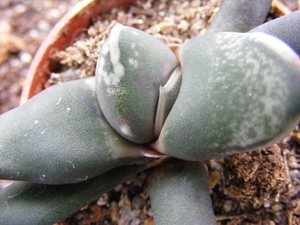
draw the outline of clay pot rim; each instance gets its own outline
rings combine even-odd
[[[30,65],[23,87],[21,95],[20,104],[25,103],[30,98],[44,89],[43,85],[49,77],[50,69],[50,57],[56,52],[64,49],[68,46],[71,45],[75,38],[88,29],[88,28],[96,19],[101,13],[106,12],[114,8],[125,6],[133,3],[137,0],[83,0],[79,2],[60,19],[51,30],[38,49]]]

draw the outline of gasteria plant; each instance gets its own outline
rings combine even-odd
[[[0,221],[4,224],[51,224],[66,217],[129,177],[156,164],[150,157],[171,157],[162,164],[153,168],[150,178],[150,196],[156,224],[216,224],[208,187],[208,175],[204,160],[214,159],[271,145],[278,142],[294,128],[300,119],[300,42],[298,38],[300,34],[300,11],[251,29],[257,24],[247,25],[245,29],[250,31],[246,33],[214,31],[215,27],[222,27],[222,20],[216,19],[218,25],[213,25],[208,34],[191,39],[173,51],[167,46],[145,32],[118,24],[113,28],[100,53],[97,65],[95,77],[68,82],[51,87],[32,98],[27,103],[0,116],[0,179],[20,180],[0,191]],[[266,7],[260,18],[265,18],[269,7]],[[227,10],[226,4],[221,10],[219,16],[225,15],[222,10]],[[242,16],[244,7],[240,7],[238,11]],[[270,6],[270,1],[259,1]],[[249,15],[239,20],[249,20]]]

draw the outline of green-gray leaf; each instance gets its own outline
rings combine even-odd
[[[193,162],[175,161],[170,164],[164,165],[160,168],[154,168],[154,172],[150,179],[150,198],[154,216],[155,225],[173,225],[194,224],[217,225],[212,206],[208,184],[208,174],[204,163],[198,162]]]
[[[55,223],[71,215],[81,208],[93,201],[106,192],[140,171],[145,168],[143,166],[132,165],[130,166],[125,166],[111,170],[92,179],[77,184],[55,185],[33,184],[19,181],[0,191],[0,223],[7,225],[46,225]]]
[[[296,51],[299,56],[300,56],[300,10],[298,10],[294,12],[285,16],[272,20],[257,27],[249,31],[250,32],[262,32],[276,37],[280,39],[290,46],[294,51]]]
[[[294,128],[300,119],[300,59],[289,47],[277,38],[261,33],[250,33],[246,34],[232,33],[217,33],[192,39],[184,44],[181,51],[182,69],[182,85],[177,99],[164,125],[158,141],[152,145],[158,150],[173,157],[191,160],[200,160],[223,157],[228,154],[242,152],[270,145],[280,141]]]
[[[237,0],[239,1],[233,0],[224,0],[217,14],[209,28],[208,27],[207,33],[226,32],[246,32],[255,27],[263,23],[267,17],[271,4],[272,0]]]
[[[117,166],[123,165],[134,162],[143,157],[142,150],[148,149],[148,147],[132,143],[124,139],[116,132],[111,127],[107,122],[101,112],[95,93],[95,77],[91,78],[68,82],[54,86],[40,93],[23,105],[0,116],[0,179],[6,179],[21,180],[39,183],[57,184],[79,182],[91,178]]]
[[[107,120],[116,131],[124,137],[129,140],[136,143],[146,143],[154,139],[154,126],[156,109],[159,93],[159,87],[164,85],[173,71],[178,66],[178,62],[173,52],[163,43],[149,34],[134,28],[124,26],[117,24],[112,30],[110,35],[103,46],[97,64],[96,76],[97,78],[97,94],[101,108]]]

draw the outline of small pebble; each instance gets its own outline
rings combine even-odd
[[[143,198],[138,195],[139,196],[135,196],[132,200],[132,207],[135,209],[139,209],[143,208],[146,203],[146,202]]]
[[[108,196],[109,195],[105,194],[104,195],[100,197],[97,201],[97,205],[102,206],[107,204],[108,200]]]
[[[50,24],[45,20],[42,20],[38,22],[37,25],[38,29],[42,31],[49,32],[51,28]]]
[[[23,63],[27,64],[31,62],[32,60],[32,55],[30,53],[26,52],[22,52],[24,51],[20,52],[20,58],[22,62]]]
[[[278,203],[276,204],[275,204],[271,207],[273,211],[277,212],[278,211],[282,210],[284,206],[283,205],[283,204]]]
[[[226,200],[224,203],[223,208],[226,213],[230,212],[232,210],[232,206],[233,202],[230,200]]]
[[[17,4],[14,9],[15,9],[15,12],[19,14],[24,13],[27,9],[27,7],[23,4]]]
[[[100,220],[101,216],[101,208],[96,204],[94,204],[90,206],[91,214],[90,213],[90,218],[91,222],[96,222]]]
[[[112,203],[111,201],[110,211],[110,215],[112,222],[118,221],[119,217],[118,212],[118,205],[117,203],[113,201]]]

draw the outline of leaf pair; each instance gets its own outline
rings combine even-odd
[[[294,127],[300,119],[300,93],[299,89],[300,79],[300,68],[298,55],[287,45],[277,38],[254,30],[248,33],[221,32],[193,38],[184,44],[177,50],[180,67],[179,68],[174,54],[165,46],[157,40],[144,32],[118,24],[113,30],[110,37],[104,45],[99,57],[96,75],[97,79],[97,94],[100,106],[107,120],[116,131],[125,138],[135,143],[145,143],[153,141],[156,135],[159,139],[150,145],[160,152],[176,158],[187,160],[204,160],[223,157],[229,154],[247,151],[271,145],[278,142],[288,134]],[[172,91],[176,92],[170,99],[165,98]],[[256,30],[266,30],[271,29],[266,25]],[[155,121],[162,121],[160,126],[156,126]],[[180,78],[174,79],[178,73]],[[162,99],[166,99],[166,105]]]

